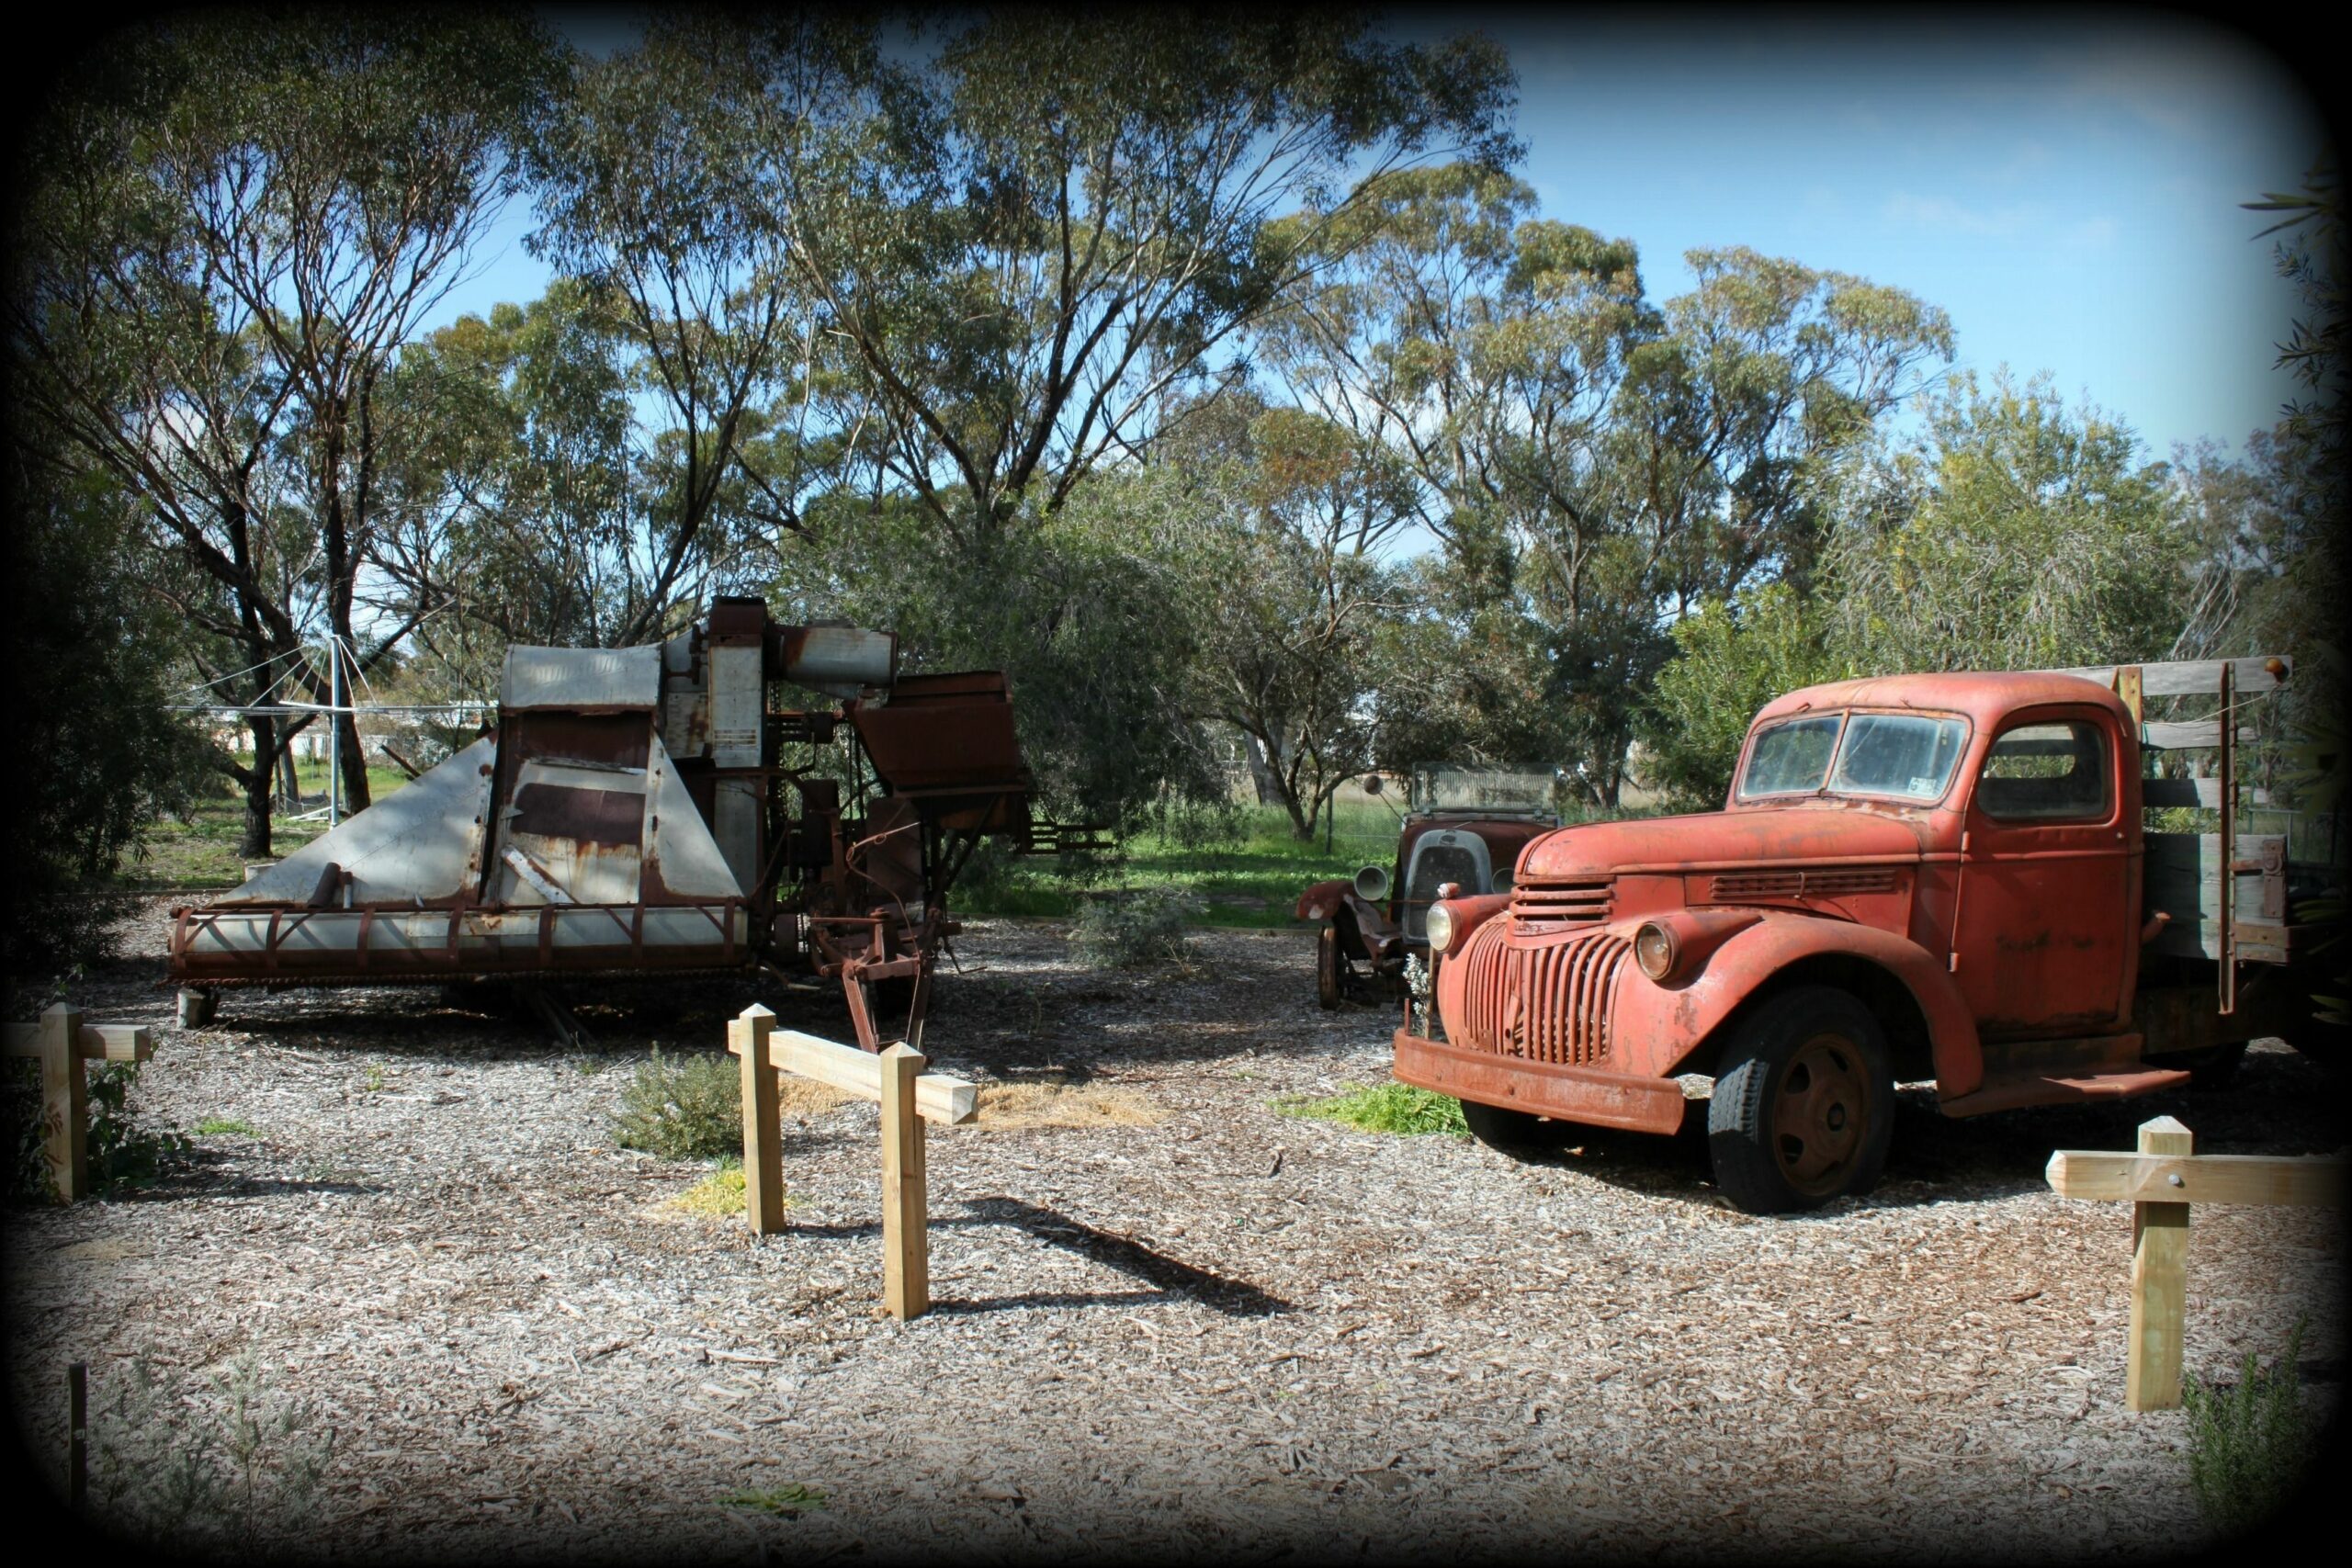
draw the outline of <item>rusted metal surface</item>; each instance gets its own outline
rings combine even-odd
[[[937,945],[958,929],[944,908],[954,879],[984,833],[1008,834],[1025,849],[1061,831],[1034,816],[1004,678],[992,671],[896,679],[896,637],[857,627],[779,627],[756,599],[720,599],[705,622],[657,646],[613,650],[514,648],[506,660],[497,730],[221,899],[177,914],[168,963],[175,980],[209,985],[400,982],[471,975],[525,976],[800,966],[842,982],[862,1043],[877,1049],[892,1032],[918,1036]],[[770,702],[786,683],[848,697],[842,710],[802,713]],[[825,764],[823,749],[848,745],[857,755]],[[862,781],[848,799],[831,773]]]
[[[1385,897],[1369,898],[1349,879],[1317,882],[1303,891],[1294,912],[1298,919],[1327,924],[1333,930],[1331,963],[1339,965],[1339,990],[1345,994],[1369,984],[1393,992],[1400,985],[1408,958],[1429,953],[1424,920],[1441,885],[1451,881],[1476,894],[1508,885],[1524,848],[1557,826],[1557,818],[1520,807],[1490,813],[1471,805],[1435,810],[1417,809],[1402,820]],[[1332,994],[1318,976],[1318,993]],[[1326,962],[1318,947],[1318,976]]]
[[[2153,879],[2142,819],[2140,696],[2211,678],[2228,705],[2238,665],[2152,666],[2084,676],[2055,671],[1874,678],[1807,688],[1765,705],[1741,750],[1742,779],[1765,730],[1800,719],[1832,750],[1856,736],[1857,754],[1892,736],[1939,737],[1890,784],[1825,749],[1818,776],[1804,762],[1713,813],[1580,826],[1546,833],[1524,849],[1507,912],[1469,897],[1448,907],[1457,931],[1433,987],[1443,1042],[1397,1035],[1399,1079],[1540,1115],[1664,1131],[1674,1074],[1708,1070],[1751,1004],[1786,986],[1829,985],[1864,998],[1895,1045],[1933,1070],[1948,1114],[2148,1092],[2180,1081],[2177,1067],[2143,1060],[2143,1052],[2204,1050],[2245,1037],[2228,983],[2242,951],[2220,942],[2222,986],[2140,988],[2141,946],[2166,943],[2178,920],[2228,919],[2235,898],[2278,907],[2283,856],[2233,853],[2227,807],[2221,846],[2166,846],[2165,879]],[[1804,1083],[1836,1079],[1849,1089],[1786,1107],[1789,1143],[1820,1152],[1818,1180],[1834,1184],[1849,1128],[1801,1122],[1825,1106],[1861,1102],[1853,1056],[1832,1073],[1797,1047]],[[1650,974],[1631,954],[1644,922],[1658,922]],[[1309,890],[1300,912],[1332,903],[1329,883]],[[2155,886],[2183,909],[2155,910]],[[2235,795],[2226,756],[2221,798]]]

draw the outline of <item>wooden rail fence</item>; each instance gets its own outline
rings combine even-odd
[[[61,1002],[44,1010],[38,1023],[6,1025],[6,1054],[12,1057],[39,1057],[43,1090],[42,1131],[46,1163],[54,1190],[63,1201],[74,1202],[87,1195],[90,1186],[87,1157],[88,1115],[85,1065],[87,1061],[143,1062],[153,1055],[153,1032],[147,1025],[86,1024],[81,1009]]]
[[[924,1122],[960,1124],[976,1116],[977,1087],[958,1077],[922,1072],[927,1059],[901,1042],[878,1055],[775,1026],[773,1011],[756,1003],[729,1024],[728,1048],[741,1063],[746,1217],[756,1235],[775,1235],[785,1228],[781,1145],[780,1073],[792,1072],[881,1105],[885,1306],[902,1322],[929,1311],[927,1227],[927,1157]]]
[[[2346,1161],[2330,1157],[2196,1156],[2191,1130],[2166,1115],[2145,1122],[2139,1129],[2137,1152],[2058,1151],[2045,1170],[2049,1186],[2062,1197],[2133,1203],[2133,1250],[2126,1404],[2133,1411],[2176,1408],[2182,1403],[2188,1231],[2193,1202],[2342,1207],[2346,1191]]]

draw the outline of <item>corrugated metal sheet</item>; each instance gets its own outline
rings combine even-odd
[[[502,680],[501,705],[510,712],[550,708],[590,710],[655,707],[660,696],[662,649],[657,644],[617,649],[571,649],[517,646],[509,649]]]

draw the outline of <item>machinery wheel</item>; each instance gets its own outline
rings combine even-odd
[[[1325,1010],[1337,1010],[1343,1001],[1345,957],[1341,953],[1336,925],[1327,924],[1322,927],[1318,940],[1317,961],[1317,995],[1319,1005]]]
[[[1577,1124],[1464,1100],[1462,1105],[1464,1120],[1472,1135],[1486,1146],[1515,1158],[1538,1156],[1557,1152],[1568,1145],[1579,1129]]]
[[[1741,1026],[1714,1086],[1707,1120],[1711,1159],[1718,1188],[1738,1207],[1752,1214],[1813,1209],[1839,1196],[1868,1192],[1877,1182],[1890,1144],[1896,1103],[1883,1032],[1872,1014],[1851,994],[1826,986],[1807,986],[1775,997]]]

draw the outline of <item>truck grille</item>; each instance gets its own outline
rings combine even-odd
[[[1521,886],[1514,892],[1510,909],[1510,919],[1523,929],[1538,933],[1600,922],[1606,919],[1612,887],[1609,878],[1577,882]]]
[[[1831,897],[1893,891],[1897,884],[1893,867],[1849,867],[1730,874],[1717,874],[1712,882],[1713,897],[1719,902],[1758,897]]]
[[[1499,1055],[1559,1065],[1588,1065],[1609,1055],[1612,994],[1632,946],[1630,940],[1600,930],[1579,932],[1565,941],[1526,949],[1510,945],[1504,922],[1495,921],[1476,931],[1460,961],[1469,965],[1464,988],[1465,1017],[1445,1021],[1454,1043]]]

